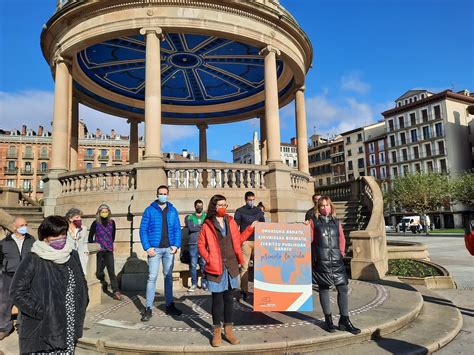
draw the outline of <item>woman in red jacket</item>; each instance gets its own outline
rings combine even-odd
[[[239,266],[244,262],[241,245],[253,233],[255,222],[241,234],[238,226],[232,217],[227,214],[227,206],[226,198],[221,195],[214,195],[210,200],[207,212],[207,216],[202,227],[198,240],[199,253],[205,261],[205,271],[208,284],[208,289],[212,294],[212,315],[214,330],[211,345],[217,347],[221,345],[222,317],[224,321],[224,333],[227,340],[234,345],[241,342],[233,335],[232,313],[233,309],[233,290],[238,287]]]
[[[466,248],[469,252],[470,254],[474,256],[474,220],[471,220],[469,225],[466,229],[464,239],[465,237],[465,242]]]

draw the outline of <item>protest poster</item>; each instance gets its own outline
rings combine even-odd
[[[313,311],[311,256],[311,243],[310,226],[302,224],[258,223],[255,230],[254,265],[254,311]]]

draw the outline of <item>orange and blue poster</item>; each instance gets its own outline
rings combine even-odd
[[[311,243],[310,226],[303,224],[258,223],[255,230],[254,267],[254,311],[313,311],[312,285],[311,254]]]

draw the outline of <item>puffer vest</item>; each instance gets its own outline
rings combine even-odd
[[[314,233],[312,245],[313,272],[316,280],[319,286],[327,287],[331,286],[344,285],[348,283],[344,262],[339,243],[339,226],[340,222],[336,219],[330,216],[327,220],[321,216],[317,219],[314,215],[312,218],[314,225]]]

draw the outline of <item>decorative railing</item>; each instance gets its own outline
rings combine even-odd
[[[90,192],[125,191],[131,191],[136,189],[136,172],[133,166],[118,166],[116,167],[103,167],[94,169],[77,171],[70,173],[64,173],[59,176],[59,180],[62,186],[62,195],[86,192]]]
[[[198,189],[202,188],[209,189],[232,189],[236,188],[257,189],[266,189],[265,179],[265,175],[268,171],[268,167],[258,165],[236,164],[208,163],[200,163],[168,163],[165,167],[165,171],[168,178],[168,186],[177,189]]]
[[[292,189],[298,191],[306,191],[308,187],[309,181],[309,176],[306,174],[302,173],[298,171],[292,171],[290,174],[290,180]]]
[[[334,201],[344,201],[349,200],[352,195],[352,188],[351,190],[352,182],[350,181],[346,182],[324,186],[316,187],[316,193],[322,196],[328,196]]]

